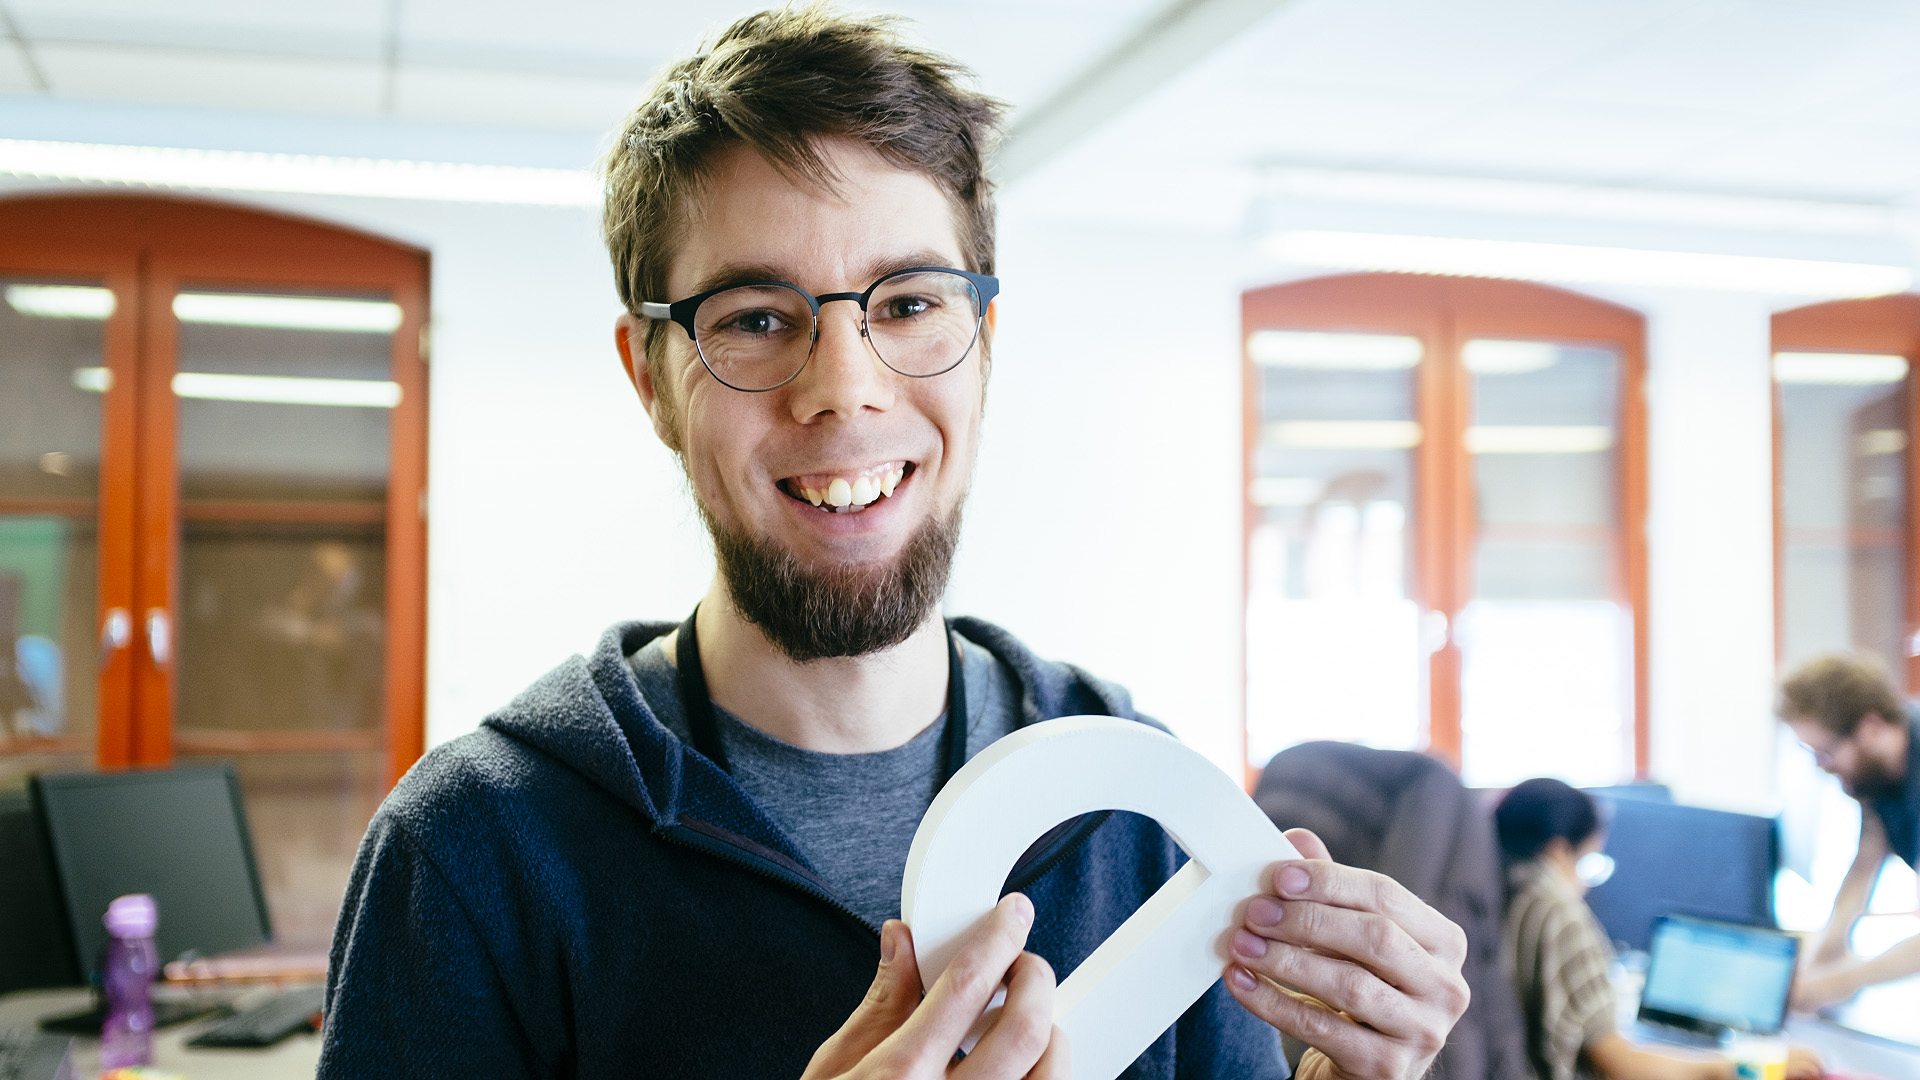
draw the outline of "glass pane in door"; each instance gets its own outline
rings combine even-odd
[[[399,309],[376,298],[189,290],[175,298],[180,356],[172,388],[178,401],[182,525],[176,737],[181,757],[232,760],[238,769],[278,940],[299,945],[324,945],[330,936],[357,843],[384,790],[385,520],[390,416],[400,392],[390,378],[390,339]]]
[[[1781,353],[1774,359],[1781,411],[1781,438],[1783,671],[1827,651],[1858,651],[1872,654],[1897,677],[1910,650],[1905,631],[1908,409],[1907,360],[1891,355]]]
[[[0,277],[0,788],[18,785],[33,771],[68,771],[91,767],[95,757],[98,647],[96,643],[97,529],[103,392],[108,384],[103,352],[105,321],[114,309],[114,294],[96,284]]]
[[[1467,342],[1461,357],[1470,379],[1473,405],[1464,448],[1471,454],[1475,516],[1471,598],[1460,614],[1454,635],[1462,654],[1463,777],[1471,785],[1496,786],[1543,774],[1582,784],[1615,782],[1631,774],[1632,619],[1625,603],[1618,541],[1620,356],[1610,348],[1529,341],[1478,339]]]
[[[1250,541],[1246,638],[1249,763],[1259,768],[1279,749],[1310,739],[1339,739],[1398,749],[1418,747],[1424,734],[1424,653],[1419,640],[1419,610],[1410,592],[1414,454],[1423,436],[1416,412],[1415,378],[1424,351],[1418,338],[1389,335],[1257,330],[1246,341],[1256,376],[1259,418],[1249,499],[1257,514]]]

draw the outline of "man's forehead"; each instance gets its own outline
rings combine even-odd
[[[913,265],[958,265],[961,256],[952,203],[929,176],[895,167],[867,147],[844,140],[821,140],[822,159],[837,174],[831,186],[785,173],[747,147],[734,147],[717,160],[682,231],[668,274],[676,299],[725,282],[728,278],[769,277],[821,291],[864,288],[871,280],[891,270]]]

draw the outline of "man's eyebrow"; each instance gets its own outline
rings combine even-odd
[[[790,271],[766,263],[729,263],[715,269],[694,284],[689,295],[697,295],[750,282],[791,282],[793,276]],[[921,249],[905,253],[878,257],[862,265],[862,279],[852,288],[863,289],[880,278],[896,271],[919,266],[949,266],[951,258],[932,249]]]
[[[717,268],[694,284],[689,295],[698,295],[714,290],[757,281],[787,281],[782,271],[768,264],[729,263]]]

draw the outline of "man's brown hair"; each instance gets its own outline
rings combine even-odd
[[[1814,658],[1797,669],[1781,684],[1778,712],[1783,719],[1813,721],[1840,738],[1851,737],[1866,714],[1876,714],[1889,723],[1901,724],[1905,717],[1903,697],[1876,661],[1857,655],[1829,654]]]
[[[636,316],[642,302],[679,300],[664,294],[670,259],[714,158],[733,146],[747,145],[783,172],[831,189],[838,178],[814,145],[817,138],[845,137],[863,143],[895,166],[927,175],[951,201],[965,269],[991,275],[994,261],[994,206],[984,164],[1003,112],[1002,104],[962,85],[971,73],[949,58],[902,43],[893,18],[840,16],[822,5],[764,11],[738,20],[692,56],[667,68],[628,119],[604,163],[605,196],[603,228],[620,300]],[[647,336],[648,363],[655,363],[658,322]]]

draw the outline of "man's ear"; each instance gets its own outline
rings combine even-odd
[[[990,333],[997,327],[997,299],[989,302],[985,315],[987,326]]]
[[[645,325],[642,320],[630,313],[623,312],[616,318],[615,333],[616,349],[631,383],[640,394],[644,404],[649,394],[641,385],[645,370],[644,343]],[[636,349],[635,340],[642,342],[641,348]]]
[[[657,437],[670,449],[677,453],[681,451],[675,415],[670,401],[662,396],[661,389],[655,382],[645,351],[645,340],[650,328],[647,322],[630,313],[623,313],[616,318],[615,343],[623,366],[653,424]]]

